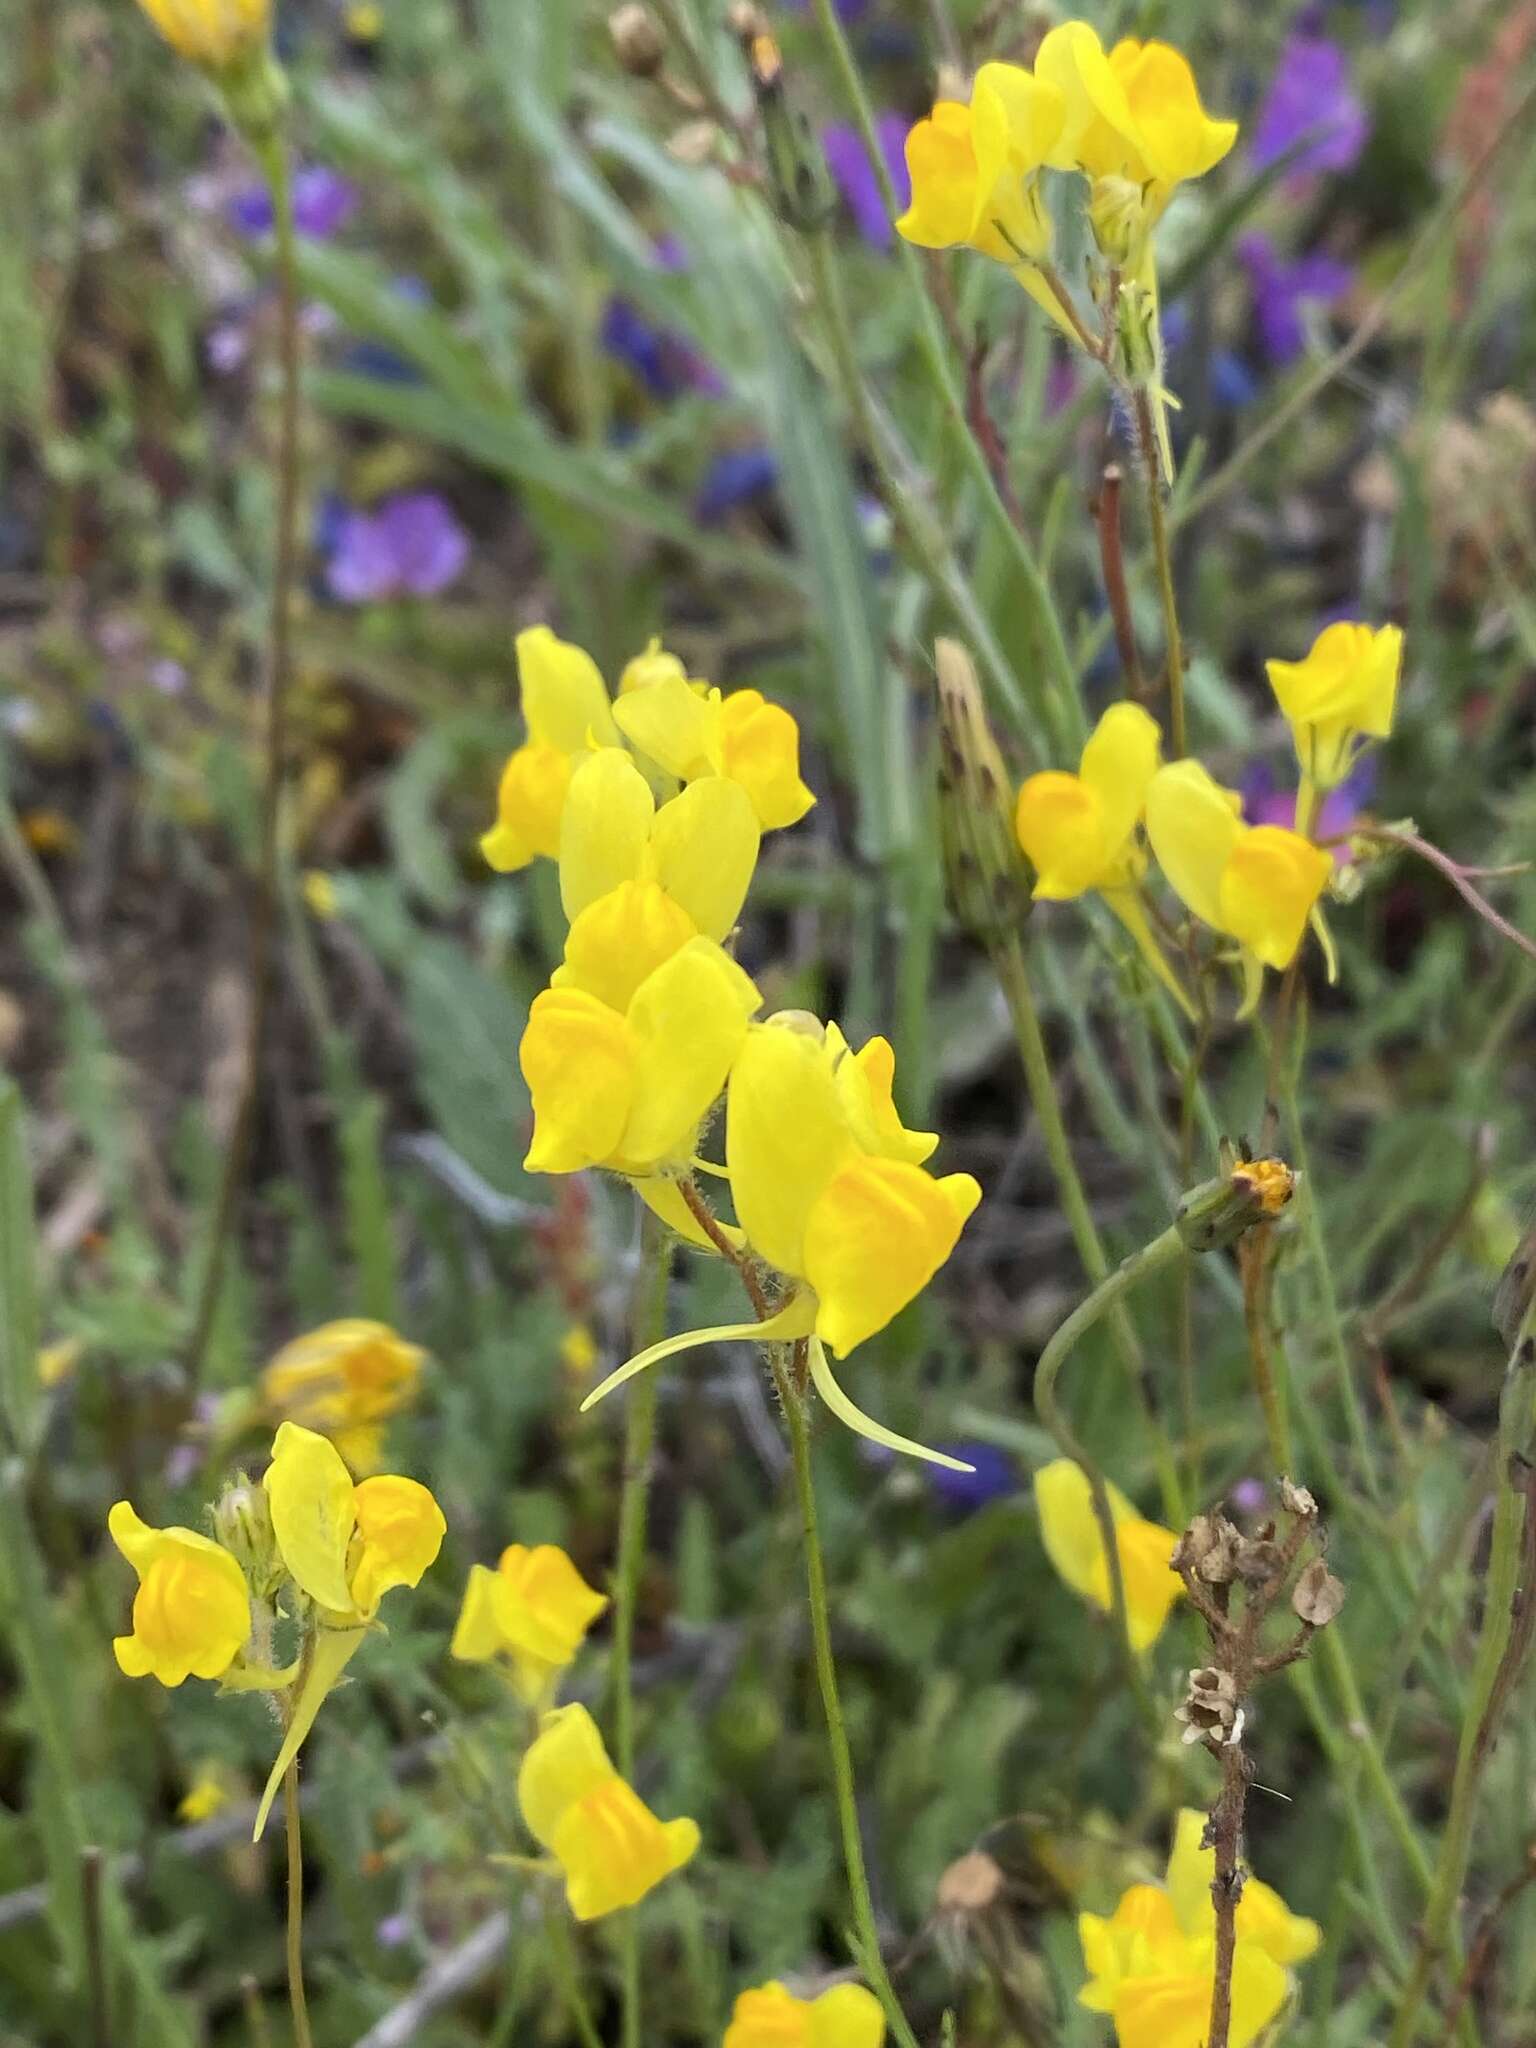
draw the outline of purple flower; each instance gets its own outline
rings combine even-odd
[[[844,22],[853,23],[860,19],[868,9],[869,0],[835,0],[835,10]],[[787,4],[796,11],[805,11],[809,4],[809,0],[787,0]]]
[[[367,603],[404,595],[424,597],[439,594],[461,575],[470,554],[469,538],[443,497],[433,492],[399,494],[384,501],[373,514],[349,509],[339,520],[325,578],[330,595],[345,603]]]
[[[1232,350],[1218,347],[1210,351],[1204,365],[1211,400],[1219,408],[1231,410],[1239,409],[1251,403],[1258,393],[1252,372]],[[1169,356],[1177,360],[1192,340],[1189,316],[1183,304],[1174,304],[1167,309],[1162,318],[1163,340]]]
[[[658,400],[667,401],[690,389],[718,397],[726,389],[721,376],[684,337],[654,324],[628,299],[615,293],[607,302],[600,329],[601,344],[609,355],[629,367],[646,391]]]
[[[1252,167],[1259,170],[1285,155],[1295,145],[1309,139],[1288,168],[1288,183],[1325,171],[1348,171],[1362,155],[1369,129],[1367,114],[1350,80],[1347,55],[1340,45],[1315,32],[1300,31],[1289,37],[1256,120],[1250,151]]]
[[[863,239],[872,247],[882,250],[891,246],[895,230],[880,190],[877,173],[858,131],[847,123],[832,123],[823,128],[821,138],[828,167]],[[876,127],[880,146],[895,188],[898,208],[904,210],[910,199],[910,182],[904,150],[908,124],[898,115],[889,112],[878,116]]]
[[[1239,1479],[1230,1490],[1228,1498],[1233,1508],[1244,1515],[1256,1516],[1264,1511],[1268,1504],[1269,1497],[1266,1483],[1257,1477],[1249,1476]]]
[[[1327,307],[1343,296],[1354,283],[1353,267],[1323,252],[1313,252],[1292,260],[1281,258],[1269,236],[1255,232],[1238,239],[1237,254],[1249,274],[1259,339],[1265,353],[1276,366],[1291,363],[1304,351],[1306,337],[1306,311],[1309,306]]]
[[[1375,790],[1376,762],[1369,756],[1362,759],[1342,782],[1323,798],[1313,823],[1313,836],[1319,840],[1343,839]],[[1268,763],[1256,763],[1244,777],[1242,788],[1244,815],[1250,824],[1294,828],[1296,795],[1294,788],[1279,789]],[[1348,844],[1340,844],[1332,850],[1336,865],[1348,864]]]
[[[767,495],[777,483],[778,465],[772,450],[765,444],[754,444],[721,452],[713,458],[698,491],[694,508],[695,519],[702,525],[712,525],[732,510]]]
[[[329,239],[345,228],[357,210],[360,195],[353,184],[337,172],[323,165],[300,168],[293,180],[294,225],[299,234],[317,240]],[[270,194],[264,184],[255,184],[241,190],[230,200],[227,211],[232,226],[240,233],[252,238],[272,232],[274,215]]]
[[[971,1513],[1020,1490],[1019,1472],[1011,1454],[987,1442],[961,1441],[941,1444],[937,1448],[974,1466],[974,1472],[955,1472],[942,1467],[923,1466],[922,1471],[934,1496],[949,1508],[961,1513]]]

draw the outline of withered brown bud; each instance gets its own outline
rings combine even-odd
[[[1282,1477],[1279,1483],[1279,1497],[1282,1508],[1288,1513],[1298,1518],[1315,1518],[1318,1513],[1318,1505],[1315,1498],[1308,1489],[1295,1483],[1288,1477]]]
[[[939,1881],[936,1894],[936,1904],[940,1912],[968,1915],[980,1913],[994,1905],[1004,1887],[1004,1874],[995,1860],[983,1851],[976,1850],[965,1854],[947,1867]]]
[[[637,77],[652,77],[659,70],[666,53],[665,38],[658,24],[639,0],[629,0],[608,17],[608,30],[617,59],[624,70]]]
[[[1292,1594],[1292,1607],[1299,1619],[1310,1627],[1321,1629],[1335,1619],[1344,1604],[1346,1589],[1343,1583],[1331,1573],[1322,1559],[1314,1559],[1301,1573]]]
[[[1237,1558],[1238,1575],[1246,1585],[1261,1586],[1273,1580],[1282,1569],[1283,1559],[1280,1547],[1269,1532],[1243,1542]]]
[[[1175,1712],[1175,1718],[1185,1726],[1184,1742],[1191,1743],[1211,1738],[1224,1743],[1240,1733],[1241,1717],[1233,1675],[1212,1665],[1191,1670],[1186,1698]]]
[[[1226,1517],[1219,1514],[1200,1514],[1193,1519],[1180,1541],[1173,1559],[1176,1568],[1189,1570],[1208,1585],[1231,1584],[1239,1575],[1239,1561],[1245,1544],[1241,1533]]]

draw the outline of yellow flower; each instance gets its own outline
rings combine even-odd
[[[450,1647],[452,1656],[465,1661],[487,1662],[501,1655],[510,1658],[518,1691],[530,1704],[541,1699],[578,1654],[589,1628],[608,1606],[608,1600],[586,1582],[566,1552],[554,1545],[511,1546],[504,1551],[495,1570],[472,1564],[462,1606]]]
[[[39,1382],[44,1388],[51,1389],[63,1383],[72,1375],[83,1353],[84,1347],[80,1338],[67,1338],[40,1348],[37,1355],[37,1373]]]
[[[181,1685],[189,1675],[205,1679],[219,1679],[229,1669],[251,1632],[251,1608],[245,1579],[235,1558],[209,1538],[181,1526],[158,1530],[146,1526],[127,1501],[117,1501],[108,1514],[108,1534],[139,1577],[131,1634],[113,1639],[118,1666],[130,1677],[152,1675],[169,1688]]]
[[[1019,790],[1014,824],[1020,847],[1037,872],[1033,897],[1044,900],[1069,900],[1097,890],[1129,932],[1156,976],[1188,1012],[1191,1007],[1148,923],[1138,887],[1147,862],[1138,838],[1148,788],[1161,760],[1161,736],[1155,721],[1138,705],[1121,701],[1105,711],[1084,747],[1077,772],[1043,771],[1028,778]]]
[[[268,1411],[331,1437],[355,1472],[368,1470],[377,1460],[383,1421],[411,1402],[426,1354],[381,1322],[349,1317],[328,1323],[290,1342],[275,1355],[261,1376],[261,1390]]]
[[[1200,1847],[1206,1817],[1188,1808],[1179,1814],[1164,1887],[1142,1884],[1128,1888],[1110,1919],[1086,1913],[1079,1916],[1079,1933],[1090,1981],[1078,1995],[1082,2005],[1113,2017],[1119,2048],[1202,2048],[1208,2028],[1214,1972],[1214,1908],[1209,1891],[1215,1864],[1214,1851]],[[1321,1941],[1316,1923],[1292,1914],[1275,1891],[1250,1876],[1238,1906],[1230,2048],[1251,2048],[1279,2014],[1290,1991],[1289,1968],[1311,1956]]]
[[[981,1197],[977,1182],[967,1173],[935,1178],[922,1168],[938,1139],[903,1127],[893,1101],[894,1058],[888,1042],[876,1037],[855,1056],[837,1026],[793,1012],[748,1029],[729,1077],[726,1127],[727,1170],[741,1230],[752,1251],[783,1278],[786,1293],[780,1310],[766,1323],[725,1325],[672,1337],[632,1358],[586,1396],[584,1411],[642,1370],[690,1347],[727,1339],[771,1341],[807,1338],[810,1374],[827,1407],[848,1426],[884,1446],[964,1471],[971,1468],[898,1435],[861,1413],[834,1378],[824,1346],[841,1356],[882,1328],[917,1296],[951,1254],[964,1223]]]
[[[877,1998],[863,1986],[851,1984],[836,1985],[813,1999],[798,1999],[776,1980],[739,1994],[721,2048],[881,2048],[885,2037],[885,2016]]]
[[[1385,738],[1391,732],[1402,657],[1402,631],[1393,625],[1375,629],[1362,624],[1338,622],[1322,630],[1302,662],[1267,661],[1267,673],[1281,710],[1291,725],[1301,770],[1311,791],[1327,792],[1347,775],[1358,740],[1364,737]],[[1298,822],[1305,821],[1312,805],[1298,801]]]
[[[779,829],[795,824],[816,802],[798,773],[799,731],[792,715],[751,688],[724,695],[709,685],[688,680],[677,663],[675,673],[654,674],[639,685],[627,683],[614,709],[615,721],[634,747],[685,784],[703,776],[722,776],[746,791],[761,830]],[[676,658],[653,652],[642,660],[653,670]]]
[[[1110,258],[1136,271],[1146,238],[1179,184],[1203,176],[1231,150],[1237,134],[1237,123],[1209,118],[1201,104],[1197,85],[1187,59],[1166,43],[1121,39],[1106,56],[1095,30],[1083,21],[1069,21],[1047,33],[1036,56],[1035,74],[1061,94],[1065,114],[1047,160],[1057,169],[1082,171],[1095,187],[1089,216]],[[1109,221],[1118,221],[1124,233],[1105,233]]]
[[[176,1809],[177,1818],[184,1823],[193,1824],[210,1819],[229,1803],[230,1790],[218,1766],[204,1765],[198,1771]]]
[[[338,907],[337,894],[333,877],[321,870],[311,869],[305,871],[301,879],[301,892],[304,902],[314,916],[324,922],[336,918]]]
[[[585,1323],[575,1322],[566,1331],[560,1342],[559,1349],[560,1360],[567,1373],[574,1379],[584,1378],[596,1364],[599,1356],[598,1346],[589,1327]]]
[[[614,1769],[592,1718],[584,1707],[572,1704],[544,1715],[540,1732],[525,1754],[518,1776],[518,1798],[526,1824],[539,1843],[553,1854],[564,1875],[569,1906],[577,1919],[587,1921],[634,1904],[695,1854],[701,1837],[692,1819],[658,1820]]]
[[[687,1163],[695,1148],[700,1124],[722,1088],[760,998],[754,984],[716,943],[700,935],[685,911],[654,881],[628,881],[586,905],[573,922],[562,965],[531,1007],[519,1055],[534,1111],[534,1133],[524,1165],[531,1171],[562,1173],[602,1165],[636,1178]]]
[[[1112,1607],[1110,1576],[1103,1538],[1094,1512],[1088,1477],[1073,1459],[1061,1458],[1038,1469],[1034,1483],[1043,1544],[1050,1562],[1069,1588],[1107,1613]],[[1183,1587],[1170,1562],[1178,1539],[1173,1532],[1142,1518],[1119,1489],[1107,1486],[1125,1595],[1130,1639],[1134,1650],[1143,1651],[1156,1641]]]
[[[179,55],[209,70],[222,71],[235,64],[265,43],[269,28],[270,0],[138,0],[143,12]]]
[[[1264,965],[1283,970],[1292,961],[1310,920],[1320,925],[1317,905],[1332,868],[1330,856],[1297,833],[1277,826],[1249,826],[1241,820],[1239,795],[1218,786],[1199,762],[1184,760],[1160,769],[1147,791],[1146,826],[1154,854],[1174,891],[1200,920],[1238,941],[1245,980],[1244,1016],[1257,1004]]]
[[[895,225],[907,241],[924,248],[970,247],[1002,263],[1058,323],[1066,326],[1060,302],[1037,268],[1051,256],[1052,223],[1040,191],[1040,172],[1053,159],[1067,107],[1058,87],[1011,63],[989,62],[977,71],[969,105],[943,99],[907,135],[906,156],[912,191],[911,204]]]
[[[518,870],[539,855],[558,856],[560,824],[573,762],[592,745],[612,745],[617,739],[606,687],[596,664],[581,647],[559,640],[547,625],[520,631],[515,644],[527,741],[507,759],[498,792],[496,824],[479,841],[484,858],[500,873]]]
[[[380,1475],[355,1483],[335,1446],[323,1436],[288,1420],[277,1430],[264,1483],[279,1552],[292,1581],[315,1603],[326,1626],[350,1630],[372,1621],[384,1593],[396,1586],[415,1586],[438,1555],[447,1524],[435,1499],[424,1485],[399,1475]]]

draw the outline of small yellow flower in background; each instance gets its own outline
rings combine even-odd
[[[549,627],[540,625],[518,633],[515,646],[527,740],[506,762],[499,785],[496,823],[479,841],[484,858],[499,872],[512,872],[540,856],[558,856],[560,823],[573,762],[592,745],[612,745],[617,739],[605,683],[593,659],[576,645],[559,640]]]
[[[1038,1469],[1034,1482],[1043,1545],[1050,1562],[1070,1589],[1107,1613],[1113,1608],[1110,1575],[1103,1537],[1094,1513],[1089,1479],[1074,1459],[1061,1458]],[[1184,1587],[1170,1563],[1178,1540],[1175,1533],[1143,1518],[1113,1484],[1107,1487],[1124,1587],[1130,1640],[1134,1650],[1144,1651],[1155,1642]]]
[[[559,1347],[560,1361],[567,1374],[574,1379],[585,1378],[597,1363],[599,1356],[598,1344],[586,1323],[578,1322],[570,1326],[561,1339]]]
[[[260,1377],[265,1406],[276,1419],[287,1419],[330,1437],[354,1471],[362,1474],[376,1467],[384,1421],[410,1403],[416,1392],[426,1353],[380,1322],[348,1317],[327,1323],[285,1345],[273,1358]]]
[[[689,1862],[700,1844],[699,1828],[692,1819],[659,1820],[614,1769],[593,1719],[584,1707],[573,1705],[550,1711],[524,1757],[518,1776],[518,1799],[528,1829],[560,1864],[572,1913],[583,1922],[635,1904],[667,1876]]]
[[[1179,1813],[1164,1886],[1134,1885],[1124,1893],[1111,1918],[1082,1913],[1078,1929],[1090,1981],[1079,1994],[1080,2004],[1113,2018],[1119,2048],[1201,2048],[1208,2030],[1214,1973],[1215,1915],[1210,1893],[1215,1851],[1200,1848],[1206,1816],[1187,1808]],[[1315,1953],[1322,1934],[1315,1922],[1292,1914],[1275,1890],[1249,1876],[1237,1909],[1230,2048],[1251,2048],[1280,2013],[1290,1992],[1289,1970]]]
[[[251,1606],[246,1581],[236,1560],[213,1540],[184,1527],[148,1528],[127,1501],[118,1501],[109,1512],[107,1530],[141,1581],[133,1605],[132,1634],[113,1639],[118,1666],[130,1677],[153,1676],[168,1687],[179,1687],[188,1676],[215,1680],[228,1672],[251,1632]]]
[[[1045,771],[1029,777],[1019,789],[1014,825],[1021,849],[1038,874],[1032,894],[1041,900],[1070,900],[1090,891],[1098,891],[1131,935],[1151,969],[1188,1012],[1190,1004],[1150,927],[1138,892],[1147,859],[1138,837],[1148,788],[1161,763],[1161,734],[1154,720],[1138,705],[1121,701],[1105,711],[1084,747],[1077,772]]]
[[[914,245],[937,249],[966,245],[1003,264],[1057,322],[1068,329],[1059,300],[1038,269],[1052,254],[1052,222],[1040,191],[1040,174],[1053,155],[1066,115],[1066,103],[1058,87],[1016,65],[990,61],[977,70],[969,105],[943,99],[909,133],[905,149],[912,190],[911,205],[895,224],[899,233]]]
[[[205,1764],[198,1770],[176,1809],[177,1819],[186,1824],[195,1824],[212,1818],[229,1803],[231,1795],[226,1777],[219,1766]]]
[[[83,1353],[83,1344],[78,1338],[69,1338],[40,1348],[37,1355],[37,1374],[40,1385],[46,1389],[51,1389],[61,1384],[72,1375]]]
[[[972,1468],[888,1430],[858,1409],[833,1376],[824,1345],[841,1356],[882,1328],[916,1297],[947,1259],[981,1194],[974,1177],[960,1172],[935,1179],[922,1165],[938,1144],[936,1135],[906,1130],[893,1103],[894,1058],[887,1040],[875,1037],[854,1055],[838,1027],[795,1012],[749,1027],[730,1073],[726,1119],[726,1163],[740,1229],[752,1251],[787,1283],[783,1304],[769,1322],[725,1325],[676,1335],[636,1355],[586,1396],[583,1412],[646,1368],[689,1348],[715,1341],[807,1340],[811,1378],[829,1409],[849,1427],[891,1449],[961,1470]],[[651,1204],[671,1223],[674,1215],[654,1199]]]
[[[587,1583],[565,1551],[554,1545],[508,1546],[494,1571],[478,1563],[471,1566],[462,1606],[450,1647],[454,1658],[484,1663],[505,1656],[510,1662],[518,1692],[530,1705],[546,1697],[557,1678],[574,1660],[592,1626],[610,1602]]]
[[[1375,629],[1359,623],[1338,622],[1322,630],[1302,662],[1267,661],[1266,670],[1277,700],[1291,727],[1305,784],[1296,809],[1299,827],[1310,823],[1311,792],[1325,793],[1345,779],[1361,739],[1386,737],[1391,733],[1402,658],[1402,631],[1393,625]]]
[[[374,42],[382,35],[384,23],[382,8],[371,0],[355,0],[346,9],[344,20],[347,35],[356,42]]]
[[[1247,1016],[1258,1001],[1264,965],[1283,970],[1294,957],[1309,922],[1321,927],[1318,903],[1332,869],[1331,856],[1294,831],[1275,826],[1249,826],[1241,819],[1241,797],[1217,784],[1200,763],[1187,759],[1162,768],[1147,788],[1146,827],[1153,851],[1171,887],[1197,918],[1238,942],[1246,987],[1240,1014]]]
[[[270,21],[270,0],[139,0],[140,8],[164,38],[183,57],[213,72],[226,70],[265,44]]]
[[[335,1446],[325,1437],[288,1420],[278,1428],[264,1482],[275,1538],[284,1565],[297,1587],[314,1602],[327,1626],[355,1629],[372,1620],[385,1593],[398,1585],[414,1587],[437,1557],[447,1525],[432,1492],[417,1481],[397,1475],[378,1475],[355,1483]]]
[[[1164,43],[1121,39],[1106,56],[1096,32],[1087,22],[1068,21],[1047,33],[1034,61],[1036,77],[1055,88],[1064,103],[1064,118],[1050,148],[1049,161],[1057,170],[1082,172],[1094,187],[1089,216],[1108,259],[1141,271],[1148,237],[1178,185],[1203,176],[1228,154],[1237,138],[1237,123],[1206,116],[1191,67],[1181,53]]]
[[[721,2048],[882,2048],[885,2036],[885,2016],[877,1998],[862,1985],[838,1984],[813,1999],[798,1999],[776,1980],[738,1995]]]
[[[34,852],[44,855],[66,855],[74,852],[79,846],[79,834],[73,823],[62,813],[54,809],[42,808],[25,811],[18,820],[23,836]]]
[[[338,910],[337,892],[332,876],[320,869],[309,869],[304,872],[300,884],[303,901],[314,916],[323,921],[330,921],[336,917]]]

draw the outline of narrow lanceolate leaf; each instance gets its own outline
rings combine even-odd
[[[25,1122],[19,1089],[10,1081],[0,1082],[0,1415],[7,1439],[22,1451],[31,1446],[40,1411],[38,1368],[40,1332],[36,1276],[37,1257],[32,1184],[25,1143]]]

